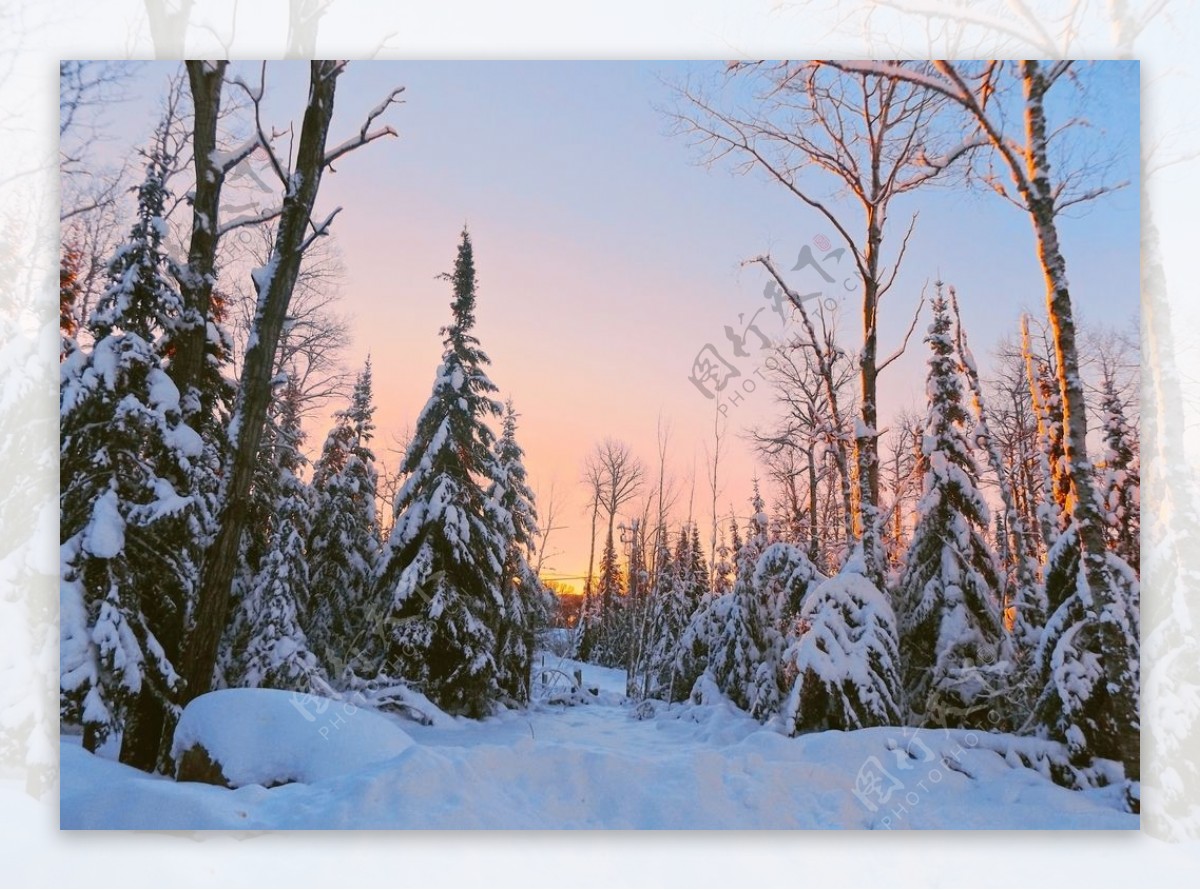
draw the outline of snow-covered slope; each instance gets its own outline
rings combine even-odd
[[[625,683],[621,672],[582,665],[585,685],[600,688],[592,704],[539,706],[453,727],[425,727],[385,715],[369,717],[396,721],[416,742],[390,759],[349,769],[344,774],[267,789],[255,785],[232,790],[153,777],[87,753],[65,738],[62,753],[61,823],[64,828],[905,828],[1138,828],[1138,818],[1118,811],[1115,792],[1069,792],[1001,754],[1012,744],[1008,738],[975,733],[919,732],[887,728],[786,738],[727,705],[634,707],[619,700]],[[569,673],[578,665],[550,657],[546,663]]]

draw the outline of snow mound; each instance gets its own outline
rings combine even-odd
[[[412,738],[386,716],[347,701],[338,701],[302,693],[268,689],[227,689],[204,694],[187,705],[178,724],[172,746],[172,758],[182,765],[183,757],[199,745],[230,787],[257,785],[267,787],[295,782],[310,783],[341,775],[396,757],[414,744]]]

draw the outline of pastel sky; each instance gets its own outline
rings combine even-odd
[[[533,484],[544,496],[553,482],[561,501],[551,543],[553,576],[578,580],[587,566],[588,520],[580,474],[584,456],[605,435],[623,439],[650,465],[655,461],[658,419],[670,424],[669,471],[681,485],[684,516],[693,473],[696,479],[695,516],[708,528],[704,443],[712,440],[715,407],[688,380],[694,356],[708,342],[732,358],[722,329],[764,308],[757,321],[769,335],[781,329],[762,293],[766,273],[740,262],[768,250],[790,270],[801,247],[833,232],[822,218],[759,174],[734,175],[727,164],[707,169],[658,109],[673,104],[671,85],[686,79],[718,84],[724,65],[718,62],[352,62],[339,83],[331,141],[345,139],[392,86],[405,85],[404,102],[386,115],[399,134],[343,158],[323,182],[317,212],[343,206],[333,229],[346,269],[342,304],[353,320],[348,364],[358,365],[370,352],[375,368],[379,452],[415,418],[428,397],[441,348],[438,330],[448,320],[449,285],[435,277],[452,266],[459,231],[467,224],[474,240],[479,281],[478,336],[492,359],[491,377],[522,414],[519,433]],[[1042,317],[1044,292],[1027,217],[995,196],[936,187],[897,204],[891,215],[901,223],[919,210],[917,227],[896,285],[882,311],[880,352],[889,353],[900,343],[924,284],[939,277],[957,286],[968,334],[985,371],[991,346],[1016,327],[1023,310]],[[1089,69],[1081,109],[1092,123],[1087,136],[1114,159],[1108,178],[1133,184],[1064,222],[1063,235],[1074,301],[1081,316],[1125,327],[1139,312],[1138,71],[1136,63],[1102,63]],[[771,395],[761,386],[729,413],[729,457],[723,468],[722,512],[745,515],[754,463],[741,429],[771,419]],[[153,127],[166,78],[179,70],[177,62],[141,64],[129,100],[109,112],[115,146],[143,144]],[[903,358],[886,371],[880,382],[881,419],[923,402],[926,317]],[[304,63],[268,64],[269,116],[277,126],[300,117],[308,70]],[[841,305],[850,345],[858,325],[851,291]],[[258,65],[237,64],[234,71],[257,83]]]

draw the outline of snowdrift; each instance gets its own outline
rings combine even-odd
[[[77,740],[63,739],[61,813],[62,828],[187,829],[462,829],[732,829],[738,828],[967,829],[1138,829],[1138,817],[1121,811],[1120,785],[1081,792],[1058,787],[1048,778],[1041,741],[984,733],[880,727],[849,732],[827,731],[790,738],[760,724],[725,701],[638,708],[618,697],[623,673],[565,660],[557,665],[568,672],[580,666],[586,683],[602,688],[594,703],[574,707],[544,704],[450,727],[407,725],[404,731],[389,717],[360,708],[326,739],[322,732],[342,703],[307,700],[312,720],[299,713],[288,693],[246,690],[213,693],[196,700],[180,727],[176,751],[203,740],[241,787],[232,789],[148,775],[81,750]],[[282,777],[295,780],[280,787],[264,788]]]
[[[254,785],[269,787],[295,782],[313,783],[339,776],[397,756],[411,747],[414,740],[389,717],[347,701],[337,701],[312,695],[269,689],[244,689],[217,690],[194,699],[184,710],[174,736],[172,755],[178,765],[179,781],[200,781],[232,788]]]

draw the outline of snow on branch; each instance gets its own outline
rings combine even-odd
[[[312,225],[313,231],[304,241],[301,246],[300,251],[302,254],[319,238],[327,235],[333,220],[343,208],[340,206],[335,208],[323,222],[318,225],[309,220],[310,225]]]
[[[369,112],[358,134],[339,145],[326,153],[324,160],[324,165],[330,168],[334,161],[345,154],[382,137],[399,135],[392,126],[384,126],[374,131],[370,129],[375,120],[382,116],[392,104],[401,104],[400,95],[406,89],[402,86],[392,90],[387,97]]]
[[[223,174],[227,173],[252,154],[262,143],[261,133],[257,132],[239,146],[229,151],[212,151],[209,156],[209,163]]]
[[[282,212],[282,206],[277,206],[252,215],[240,217],[218,226],[218,235],[222,236],[233,230],[243,227],[268,222],[278,217]]]
[[[937,77],[899,63],[886,61],[858,61],[820,60],[820,64],[845,72],[905,81],[928,89],[960,102],[967,98],[959,86],[946,79]]]

